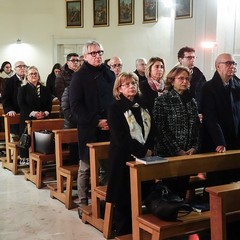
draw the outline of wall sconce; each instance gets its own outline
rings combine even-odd
[[[213,48],[217,47],[217,43],[215,42],[202,42],[201,45],[203,48],[215,49]]]
[[[18,38],[17,40],[17,44],[21,44],[21,39]]]

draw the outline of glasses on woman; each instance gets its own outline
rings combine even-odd
[[[122,86],[126,88],[129,88],[132,84],[132,86],[136,86],[137,84],[137,82],[133,81],[134,82],[130,82],[123,84],[119,85]]]

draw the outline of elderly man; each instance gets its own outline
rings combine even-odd
[[[121,58],[120,58],[116,56],[115,56],[111,58],[109,62],[110,68],[114,73],[116,78],[119,74],[120,74],[122,70],[122,66],[123,66]]]
[[[145,75],[145,71],[147,63],[147,60],[144,58],[139,58],[137,59],[136,60],[136,70],[134,72],[139,78],[139,82],[141,82],[145,80],[147,80],[147,79]]]
[[[19,106],[17,101],[18,89],[21,85],[23,80],[24,80],[26,73],[26,68],[27,68],[26,64],[22,61],[17,61],[14,66],[15,74],[16,75],[14,75],[8,79],[6,79],[5,84],[3,91],[2,98],[2,102],[5,115],[6,114],[12,117],[13,117],[18,113],[20,112]],[[11,140],[13,141],[17,141],[19,137],[19,125],[14,125],[12,126],[11,127]]]
[[[104,52],[102,45],[95,41],[89,41],[84,45],[83,50],[84,62],[79,71],[73,74],[70,85],[69,94],[70,104],[71,110],[77,121],[80,164],[78,175],[78,194],[80,206],[88,204],[89,178],[90,176],[89,155],[89,151],[86,145],[87,143],[103,141],[109,141],[109,129],[107,119],[109,107],[114,101],[112,92],[115,78],[114,73],[103,63],[102,56]]]
[[[205,152],[214,151],[221,153],[231,149],[240,149],[240,79],[236,77],[235,73],[237,64],[231,54],[227,53],[223,53],[216,58],[215,63],[216,72],[211,80],[205,83],[202,90],[202,103],[203,125],[203,129],[202,150]],[[208,179],[215,185],[222,184],[236,180],[239,180],[240,172],[239,170],[235,171],[229,171],[221,174],[219,173],[208,174]]]

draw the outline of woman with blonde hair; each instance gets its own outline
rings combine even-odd
[[[163,94],[165,89],[164,85],[164,81],[163,79],[165,72],[165,64],[163,59],[159,57],[151,57],[147,63],[145,71],[145,73],[147,80],[140,82],[140,86],[139,86],[141,91],[143,100],[151,114],[152,114],[152,110],[154,105],[155,98]]]
[[[117,236],[131,233],[132,230],[131,226],[131,202],[129,168],[126,164],[126,162],[133,159],[132,156],[133,155],[139,158],[152,155],[153,151],[153,134],[151,117],[148,110],[142,103],[139,94],[139,84],[137,74],[123,72],[116,78],[113,90],[113,94],[116,100],[114,104],[111,107],[109,112],[108,121],[110,132],[110,150],[109,154],[110,166],[110,175],[108,185],[106,201],[115,204],[115,220],[116,234]]]
[[[39,70],[34,66],[30,66],[27,70],[25,78],[22,85],[19,89],[17,98],[20,111],[20,137],[24,130],[26,126],[25,121],[33,119],[43,119],[48,118],[51,111],[52,105],[51,94],[47,88],[41,84],[40,79]],[[20,165],[27,165],[29,161],[28,156],[28,149],[20,149]]]

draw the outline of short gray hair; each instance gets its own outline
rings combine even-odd
[[[87,41],[84,45],[82,51],[82,55],[86,54],[88,50],[88,47],[93,45],[98,46],[99,46],[101,50],[104,50],[102,46],[99,42],[93,40],[91,41]]]

